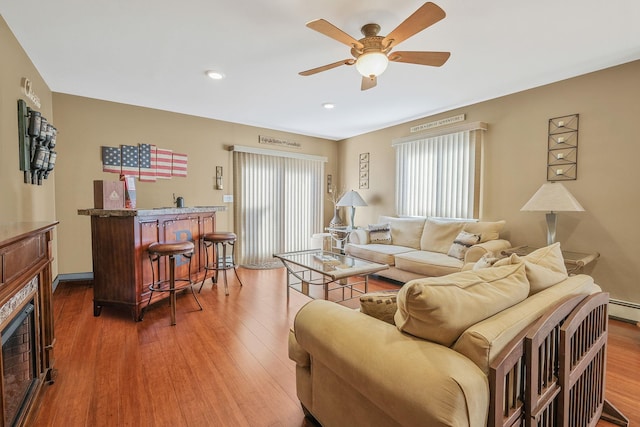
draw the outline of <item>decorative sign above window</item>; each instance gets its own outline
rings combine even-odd
[[[431,122],[416,126],[410,128],[410,132],[412,133],[447,125],[459,122],[465,120],[466,115],[464,113],[459,115],[450,117]]]
[[[577,160],[578,136],[579,114],[574,114],[565,116],[549,119],[548,142],[547,177],[548,181],[577,180]]]
[[[284,140],[266,136],[260,135],[259,138],[259,143],[263,144],[274,145],[284,146],[290,148],[295,148],[300,149],[301,145],[299,142]]]

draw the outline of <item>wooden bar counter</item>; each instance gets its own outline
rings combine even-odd
[[[146,209],[118,209],[114,210],[96,209],[78,209],[78,215],[91,215],[94,307],[94,316],[99,316],[103,306],[117,306],[129,308],[135,320],[139,320],[141,310],[146,305],[149,295],[148,285],[152,282],[152,272],[146,249],[152,242],[176,240],[180,241],[189,240],[195,244],[195,253],[192,259],[191,270],[194,276],[203,271],[205,263],[205,252],[202,248],[201,235],[215,231],[215,213],[227,209],[223,206]],[[176,267],[176,277],[186,277],[188,273],[188,263],[180,258]],[[155,292],[152,303],[167,297],[161,292]],[[168,270],[166,264],[161,264],[160,276],[165,278]]]

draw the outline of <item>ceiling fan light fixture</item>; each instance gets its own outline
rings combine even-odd
[[[375,76],[376,77],[382,74],[386,70],[389,61],[387,56],[381,52],[370,52],[362,54],[358,57],[355,65],[357,70],[362,76],[367,77]]]

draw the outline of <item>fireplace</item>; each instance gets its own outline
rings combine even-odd
[[[54,365],[53,350],[55,339],[53,327],[52,296],[52,249],[53,229],[57,223],[43,222],[0,223],[0,335],[2,347],[0,360],[0,427],[25,427],[33,424],[38,404],[44,392],[45,385],[52,384],[56,376]]]
[[[30,300],[23,308],[13,311],[11,320],[1,333],[2,351],[2,381],[4,404],[4,426],[11,426],[15,425],[23,411],[25,403],[29,401],[37,383],[36,368],[36,356],[35,347],[36,343],[35,312],[34,300]]]

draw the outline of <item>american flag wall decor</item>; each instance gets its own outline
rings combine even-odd
[[[156,174],[157,178],[170,179],[172,176],[171,169],[172,171],[172,150],[165,149],[161,148],[157,148],[156,161]]]
[[[138,147],[136,146],[121,145],[121,155],[122,153],[121,161],[122,165],[121,170],[122,175],[139,177],[139,154]]]
[[[179,177],[187,177],[188,155],[180,153],[173,153],[173,150],[160,148],[152,144],[143,143],[136,146],[122,145],[118,147],[101,146],[101,151],[103,172],[116,173],[128,176],[138,177],[139,181],[154,182],[158,179],[170,179],[174,176]]]
[[[121,171],[121,153],[119,147],[115,147],[101,146],[102,158],[103,172],[118,173],[118,175]]]
[[[172,160],[172,175],[178,177],[187,177],[187,172],[188,156],[185,154],[173,153]]]
[[[139,180],[141,181],[156,182],[156,169],[157,159],[156,146],[149,144],[139,144]]]

